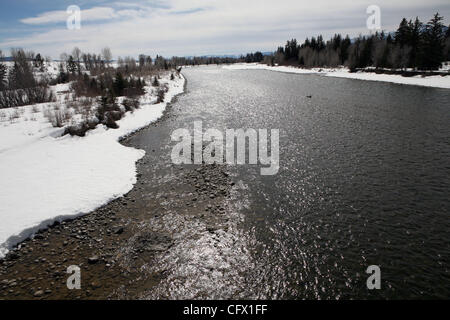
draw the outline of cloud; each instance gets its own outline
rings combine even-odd
[[[325,0],[281,0],[275,1],[251,0],[194,0],[136,1],[132,2],[110,2],[107,7],[97,7],[82,11],[82,30],[67,30],[64,26],[52,27],[44,31],[40,30],[28,35],[0,41],[0,48],[23,47],[57,58],[62,51],[70,52],[75,45],[87,52],[98,52],[103,46],[109,46],[115,56],[131,55],[136,56],[140,53],[155,55],[160,54],[168,56],[181,55],[236,54],[257,50],[272,51],[289,39],[294,37],[302,41],[307,37],[322,34],[325,39],[338,32],[352,36],[369,33],[366,27],[368,1],[349,0],[333,1]],[[450,16],[450,5],[447,0],[429,0],[426,4],[421,0],[376,0],[381,9],[383,29],[391,31],[397,27],[402,17],[413,18],[417,15],[424,21],[428,20],[434,12],[439,10],[446,18],[446,25]],[[44,24],[66,21],[67,13],[48,12],[33,18],[24,19],[29,23]],[[84,21],[94,21],[84,25]]]
[[[51,11],[40,14],[36,17],[25,18],[19,21],[25,24],[35,25],[50,24],[64,22],[68,19],[68,13],[65,11]],[[116,13],[113,8],[105,7],[96,7],[81,11],[81,16],[83,21],[94,21],[107,20],[116,18],[120,17],[120,14]],[[125,10],[128,11],[134,11],[132,10]]]

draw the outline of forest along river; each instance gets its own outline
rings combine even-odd
[[[246,298],[277,299],[414,298],[425,297],[450,298],[449,190],[450,186],[450,90],[401,85],[258,70],[225,70],[218,67],[196,67],[182,70],[188,82],[186,93],[178,97],[160,121],[126,140],[124,144],[146,150],[146,156],[138,165],[138,183],[128,195],[84,217],[57,226],[43,233],[40,240],[27,241],[14,260],[6,260],[0,270],[0,280],[13,277],[27,279],[29,285],[3,292],[4,297],[32,295],[45,298],[87,298],[92,297],[156,299],[233,299]],[[203,121],[203,128],[228,129],[280,129],[280,172],[273,176],[260,176],[260,166],[248,165],[237,166],[173,165],[170,156],[174,144],[170,138],[173,131],[180,128],[193,129],[194,121]],[[69,292],[65,286],[66,277],[55,273],[71,264],[82,265],[84,288],[77,292]],[[377,264],[381,269],[381,290],[368,291],[366,268]]]

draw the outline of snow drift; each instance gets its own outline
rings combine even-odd
[[[47,121],[23,121],[23,117],[31,114],[31,106],[23,107],[22,119],[0,126],[0,258],[4,256],[12,247],[37,231],[57,221],[88,213],[116,198],[128,193],[136,182],[136,162],[144,156],[144,151],[126,147],[119,143],[120,139],[150,124],[162,116],[168,102],[184,90],[184,77],[171,81],[167,80],[169,88],[163,103],[153,104],[156,98],[149,95],[144,96],[141,107],[118,121],[119,129],[109,130],[100,124],[95,130],[89,131],[85,137],[60,136],[61,130],[53,128]]]

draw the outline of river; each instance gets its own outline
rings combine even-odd
[[[177,170],[195,172],[200,168],[195,165],[179,168],[171,163],[170,154],[174,144],[170,139],[171,132],[180,128],[192,129],[195,121],[203,121],[204,128],[280,129],[280,169],[278,175],[262,176],[258,165],[223,166],[232,181],[223,202],[220,226],[212,229],[200,219],[191,219],[167,203],[158,224],[173,235],[173,242],[169,250],[152,265],[149,272],[165,270],[164,280],[142,292],[141,298],[195,298],[342,299],[450,297],[450,196],[450,90],[326,77],[318,75],[289,74],[260,70],[226,70],[215,66],[183,69],[187,82],[186,92],[171,106],[166,119],[134,136],[126,143],[147,151],[145,163],[138,167],[149,185],[164,200],[163,185],[176,185]],[[368,290],[366,268],[375,264],[381,269],[381,290]],[[198,202],[185,211],[203,211],[201,193]],[[192,197],[192,191],[171,190],[180,198]],[[213,205],[216,199],[204,201]]]

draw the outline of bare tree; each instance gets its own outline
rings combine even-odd
[[[75,61],[80,62],[82,53],[80,49],[77,47],[75,47],[72,51],[72,56],[74,57]]]
[[[112,59],[112,55],[111,51],[109,47],[106,47],[101,50],[101,54],[104,60],[105,64],[108,64]]]
[[[121,58],[123,57],[119,57],[118,60],[118,65],[120,68],[124,67],[125,64],[123,59]]]
[[[72,55],[75,61],[78,71],[78,73],[81,73],[81,62],[80,62],[82,54],[81,50],[77,47],[75,47],[72,52]]]
[[[61,53],[60,56],[60,60],[63,61],[67,61],[69,57],[69,56],[68,54],[64,52],[65,53]]]

